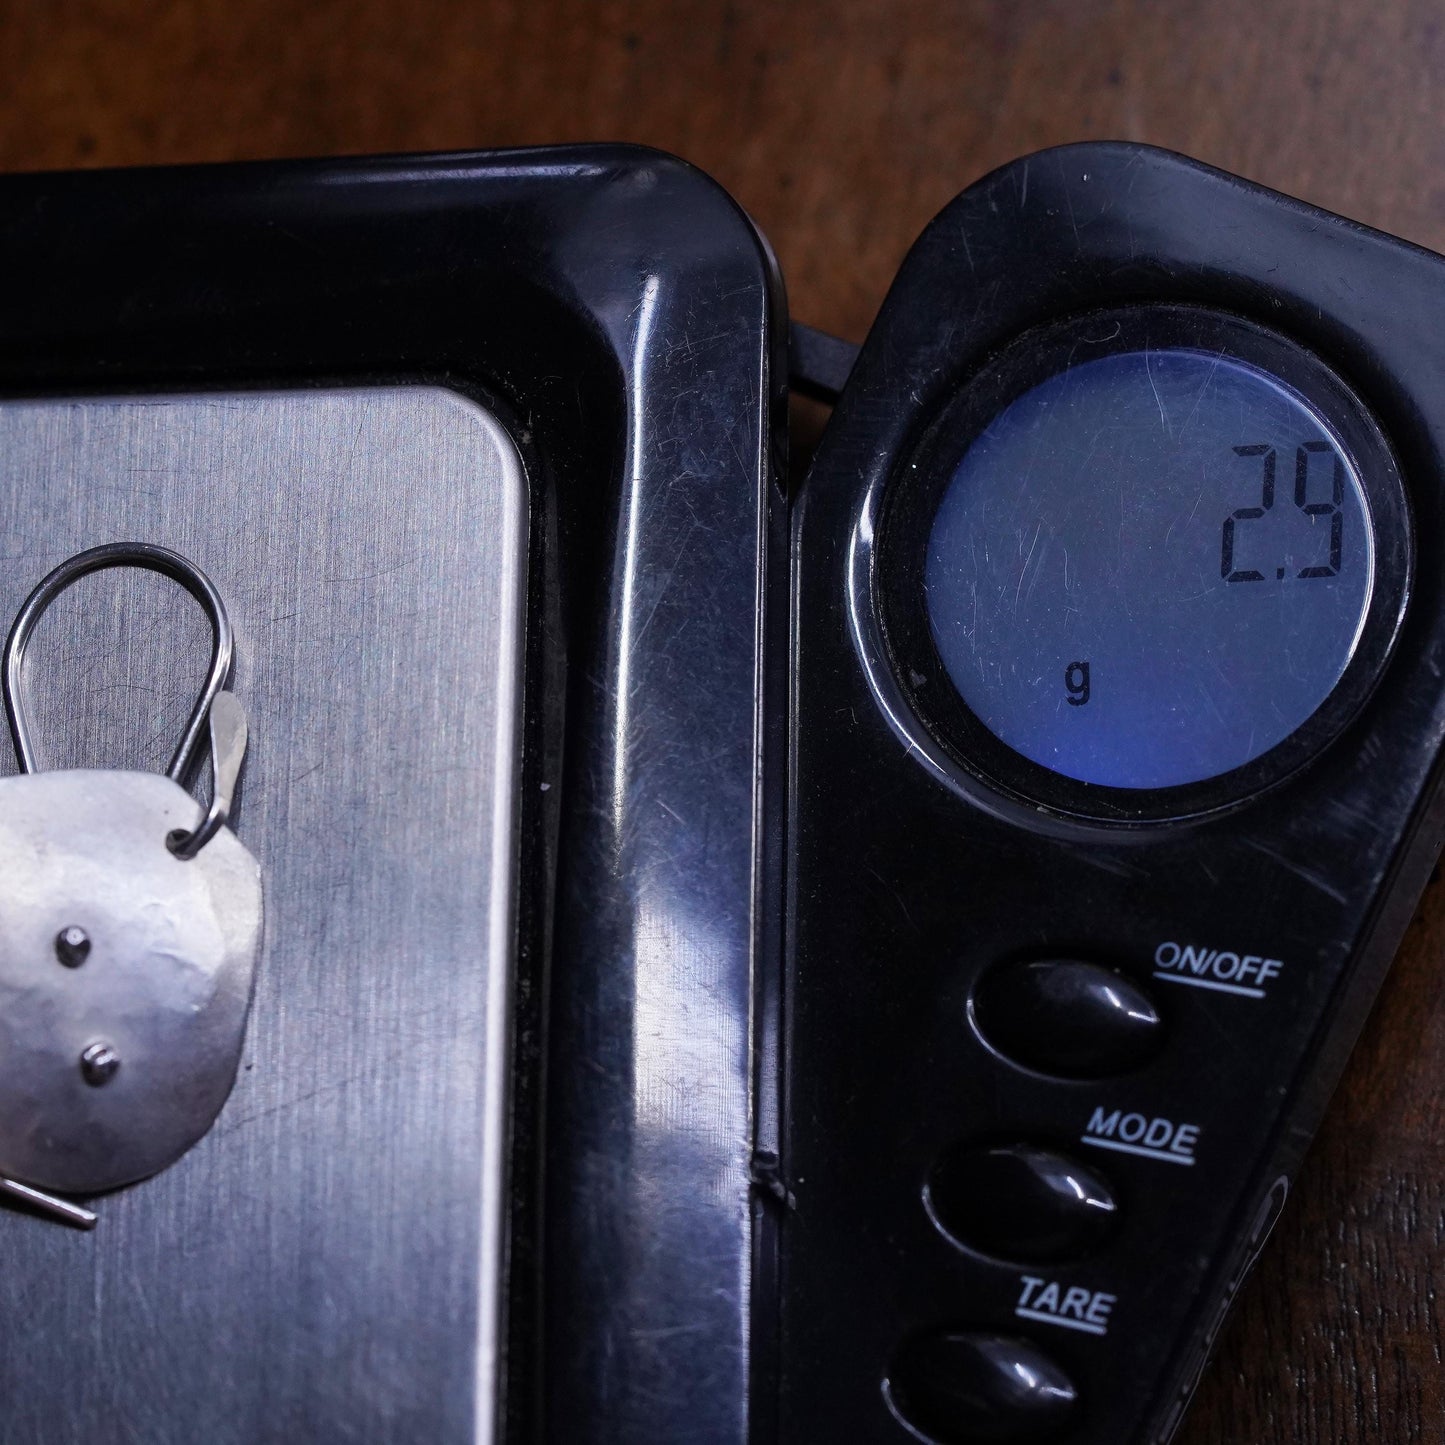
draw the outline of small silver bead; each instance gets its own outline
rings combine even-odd
[[[91,949],[91,940],[84,930],[77,926],[71,926],[62,930],[55,939],[55,950],[58,960],[64,965],[71,968],[77,968],[84,963]]]
[[[94,1087],[99,1087],[109,1082],[120,1068],[121,1060],[119,1054],[106,1042],[96,1042],[88,1046],[81,1055],[81,1070],[86,1082]]]

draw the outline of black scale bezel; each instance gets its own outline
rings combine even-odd
[[[1231,313],[1193,305],[1145,304],[1074,313],[1028,329],[997,351],[944,405],[888,480],[883,496],[873,586],[879,624],[898,684],[920,721],[952,761],[995,789],[1061,816],[1105,823],[1155,822],[1200,816],[1238,805],[1281,782],[1318,757],[1348,726],[1369,698],[1389,661],[1410,592],[1414,552],[1409,502],[1391,446],[1366,404],[1321,357],[1292,339]],[[929,534],[939,505],[967,448],[1000,413],[1030,389],[1077,362],[1128,351],[1179,349],[1215,352],[1261,370],[1296,392],[1329,424],[1360,477],[1375,536],[1375,578],[1357,645],[1337,684],[1312,716],[1281,742],[1241,767],[1195,782],[1165,788],[1127,789],[1076,780],[1027,758],[999,739],[967,705],[952,683],[932,638],[922,580]]]

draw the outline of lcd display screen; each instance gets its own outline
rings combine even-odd
[[[1330,695],[1354,653],[1370,603],[1376,563],[1371,514],[1356,466],[1329,420],[1293,389],[1257,366],[1214,352],[1183,347],[1121,351],[1067,367],[1015,398],[969,443],[945,489],[928,536],[923,577],[929,629],[948,674],[967,706],[996,737],[1026,758],[1077,781],[1128,789],[1164,788],[1207,780],[1249,763],[1294,733]]]

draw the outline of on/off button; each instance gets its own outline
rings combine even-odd
[[[1134,1069],[1152,1057],[1163,1043],[1163,1020],[1148,995],[1127,976],[1095,963],[1079,959],[1054,958],[1001,964],[989,970],[976,985],[971,1003],[973,1021],[984,1039],[1001,1054],[1039,1072],[1072,1078],[1100,1078]]]

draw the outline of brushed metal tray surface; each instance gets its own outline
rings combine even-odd
[[[493,1439],[512,915],[526,498],[517,452],[486,410],[445,389],[417,387],[25,402],[0,404],[0,612],[6,622],[47,569],[88,545],[124,539],[161,543],[193,559],[217,582],[236,623],[236,689],[252,721],[236,828],[264,869],[265,927],[249,1030],[236,1087],[212,1132],[168,1171],[99,1201],[100,1225],[88,1236],[13,1209],[0,1209],[0,1434],[11,1445],[71,1442],[486,1441]],[[117,572],[90,577],[41,624],[26,678],[46,765],[161,767],[200,681],[208,639],[201,613],[181,591],[148,574]]]

